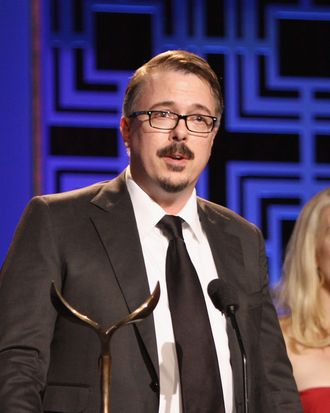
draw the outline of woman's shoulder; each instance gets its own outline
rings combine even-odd
[[[303,350],[304,346],[303,346],[297,342],[293,336],[292,331],[292,321],[290,315],[287,315],[279,317],[279,321],[282,332],[285,342],[288,354],[291,359],[292,353],[297,354],[301,352]]]

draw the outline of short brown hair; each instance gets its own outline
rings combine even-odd
[[[130,80],[125,93],[122,112],[125,117],[129,116],[132,112],[135,101],[141,86],[146,76],[155,70],[174,70],[194,74],[208,83],[216,100],[218,114],[221,115],[223,110],[223,98],[220,85],[217,76],[205,59],[193,53],[182,50],[170,50],[157,55],[142,66],[138,68]]]

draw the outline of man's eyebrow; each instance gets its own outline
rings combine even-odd
[[[175,105],[175,102],[173,101],[160,101],[162,102],[158,102],[151,106],[150,109],[156,108],[160,106],[166,106],[170,107]]]
[[[175,106],[176,102],[172,101],[167,100],[169,101],[164,101],[158,102],[154,104],[150,107],[150,110],[163,106],[171,108],[171,107]],[[191,105],[191,110],[188,112],[191,112],[197,110],[201,110],[206,112],[210,115],[212,115],[212,114],[208,107],[204,105],[197,103]]]

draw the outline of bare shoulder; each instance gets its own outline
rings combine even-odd
[[[291,327],[291,320],[290,316],[283,316],[279,317],[279,322],[281,329],[286,345],[288,353],[290,352],[290,347],[291,347],[290,343],[292,340],[291,333],[290,335]]]
[[[293,368],[294,375],[299,391],[310,388],[317,387],[330,387],[330,378],[329,374],[330,368],[330,347],[321,348],[311,347],[307,347],[296,341],[292,335],[291,322],[291,318],[287,316],[278,318],[285,341],[288,355]]]

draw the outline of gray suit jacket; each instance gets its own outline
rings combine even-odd
[[[98,359],[100,352],[98,337],[93,331],[58,315],[50,299],[50,286],[53,279],[69,303],[79,311],[107,326],[117,322],[142,303],[150,293],[139,237],[132,207],[123,176],[114,180],[71,192],[33,198],[28,206],[19,225],[11,248],[2,270],[2,281],[0,292],[0,413],[35,413],[40,412],[83,413],[96,413],[100,411],[101,398]],[[302,412],[275,312],[267,288],[267,270],[262,237],[255,227],[227,209],[200,199],[198,203],[201,222],[209,240],[219,274],[236,287],[240,304],[237,316],[249,362],[249,396],[251,413]],[[136,326],[123,327],[113,337],[111,349],[113,359],[111,389],[111,413],[157,413],[159,396],[157,347],[152,316]],[[234,378],[236,410],[242,412],[242,368],[238,346],[231,325],[227,325]]]

